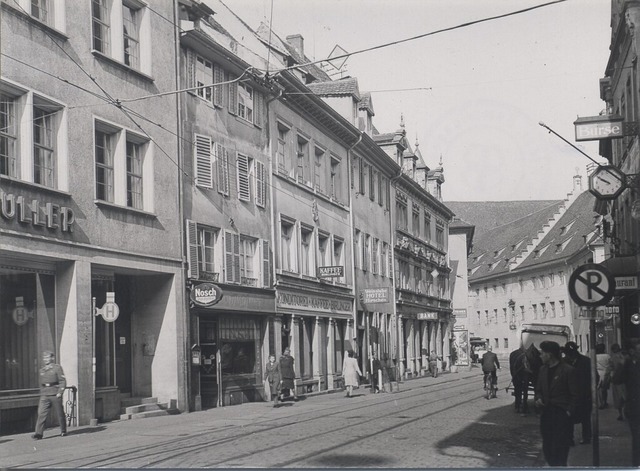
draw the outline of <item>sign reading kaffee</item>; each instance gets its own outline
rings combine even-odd
[[[218,286],[211,283],[204,282],[193,286],[190,294],[190,298],[192,302],[199,306],[206,307],[214,305],[220,301],[223,295],[222,290]]]

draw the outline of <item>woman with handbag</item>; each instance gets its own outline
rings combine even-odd
[[[277,406],[281,390],[282,380],[280,370],[280,365],[276,362],[276,358],[274,354],[269,355],[269,361],[266,365],[265,370],[265,389],[269,391],[267,394],[270,400],[273,399],[273,407]]]

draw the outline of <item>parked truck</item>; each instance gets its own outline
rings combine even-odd
[[[572,335],[570,326],[564,325],[558,325],[535,323],[531,323],[529,324],[522,324],[519,330],[519,337],[521,345],[526,349],[532,344],[539,349],[541,341],[556,341],[562,348],[568,341],[572,340]]]

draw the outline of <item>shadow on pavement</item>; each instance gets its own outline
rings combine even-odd
[[[533,414],[523,417],[515,413],[513,404],[502,406],[487,411],[477,420],[453,435],[449,436],[437,443],[437,447],[443,456],[449,456],[462,463],[466,459],[471,458],[484,461],[483,467],[491,468],[498,467],[506,468],[521,467],[535,467],[545,464],[540,462],[542,443],[539,428],[539,419]]]
[[[99,425],[101,426],[92,427],[88,427],[80,429],[68,430],[67,435],[68,436],[86,434],[95,433],[103,431],[107,429],[107,427],[103,425]]]
[[[309,461],[310,467],[347,468],[380,467],[386,467],[391,468],[395,460],[389,459],[389,457],[377,455],[347,454],[341,454],[337,453],[320,456]]]

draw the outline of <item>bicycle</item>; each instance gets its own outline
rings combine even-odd
[[[485,393],[485,399],[497,398],[497,385],[494,383],[491,372],[484,372],[484,379],[483,381]]]

